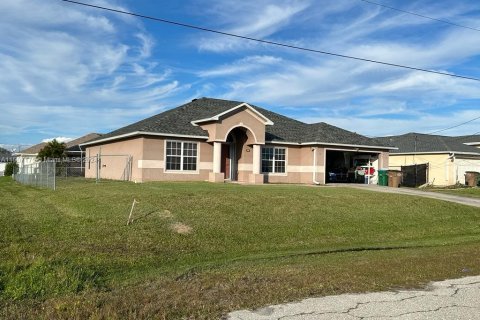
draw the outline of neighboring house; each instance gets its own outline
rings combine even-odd
[[[19,167],[19,169],[37,162],[37,156],[39,152],[47,143],[43,142],[38,144],[37,144],[30,147],[22,150],[14,154]]]
[[[178,107],[111,132],[95,140],[82,144],[86,151],[87,157],[98,157],[98,165],[89,166],[86,171],[86,177],[93,178],[99,175],[103,178],[132,180],[138,182],[172,180],[222,182],[226,180],[253,183],[325,183],[329,181],[346,181],[355,177],[354,170],[362,166],[376,169],[388,167],[388,153],[391,148],[376,140],[323,123],[307,124],[244,102],[232,101],[207,98],[200,98]]]
[[[68,158],[85,157],[84,151],[81,150],[80,145],[81,144],[97,138],[101,136],[101,134],[95,133],[90,133],[81,137],[70,141],[66,143],[66,155]],[[20,168],[26,165],[29,165],[37,162],[37,156],[41,149],[47,145],[47,143],[43,142],[20,151],[15,154],[17,158],[17,162]]]
[[[0,176],[4,176],[4,172],[5,170],[6,164],[14,159],[12,156],[11,152],[5,149],[0,147]]]
[[[403,135],[377,138],[385,143],[389,144],[398,148],[397,150],[392,150],[389,157],[389,169],[399,169],[403,166],[418,164],[428,164],[428,183],[437,186],[446,186],[458,183],[465,184],[465,179],[464,175],[466,171],[480,171],[480,150],[472,146],[463,143],[464,137],[451,137],[445,136],[414,133],[409,133]]]
[[[480,148],[480,134],[475,134],[477,135],[468,135],[456,137],[454,137],[463,143],[467,145],[472,146],[478,148]]]

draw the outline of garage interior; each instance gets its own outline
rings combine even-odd
[[[378,154],[376,153],[350,151],[328,150],[326,152],[326,160],[325,183],[357,183],[362,184],[371,183],[377,183],[378,175],[377,177],[378,167]]]

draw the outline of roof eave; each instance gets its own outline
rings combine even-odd
[[[467,155],[471,155],[480,156],[480,153],[469,152],[451,151],[432,151],[424,152],[426,151],[422,152],[406,152],[392,153],[392,155],[417,155],[422,154],[420,155],[433,154],[454,154]]]
[[[346,144],[337,143],[315,142],[307,142],[301,143],[295,142],[281,141],[277,141],[271,140],[273,141],[266,141],[266,143],[276,144],[295,145],[301,146],[318,145],[340,146],[343,147],[364,148],[376,149],[387,150],[397,150],[399,149],[395,147],[377,146],[368,145]]]
[[[82,147],[86,146],[98,144],[103,144],[101,143],[108,142],[118,140],[126,138],[130,138],[136,136],[144,135],[153,136],[161,136],[170,137],[185,138],[204,139],[208,139],[208,136],[185,135],[181,134],[162,133],[142,131],[135,131],[129,133],[106,138],[93,141],[91,141],[81,144],[78,145]]]
[[[264,120],[265,121],[263,121],[265,125],[272,125],[274,124],[271,120],[266,117],[261,113],[247,103],[242,103],[234,107],[216,115],[212,117],[196,120],[191,121],[191,125],[197,126],[201,123],[213,121],[217,121],[224,115],[234,111],[242,107],[246,107],[253,112],[258,116]]]

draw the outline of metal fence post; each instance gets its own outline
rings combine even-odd
[[[56,169],[56,162],[53,162],[54,169],[53,184],[53,189],[55,192],[56,188],[56,173],[55,175]]]

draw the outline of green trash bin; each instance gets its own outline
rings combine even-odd
[[[378,185],[383,186],[388,186],[388,169],[379,169],[378,172]]]

